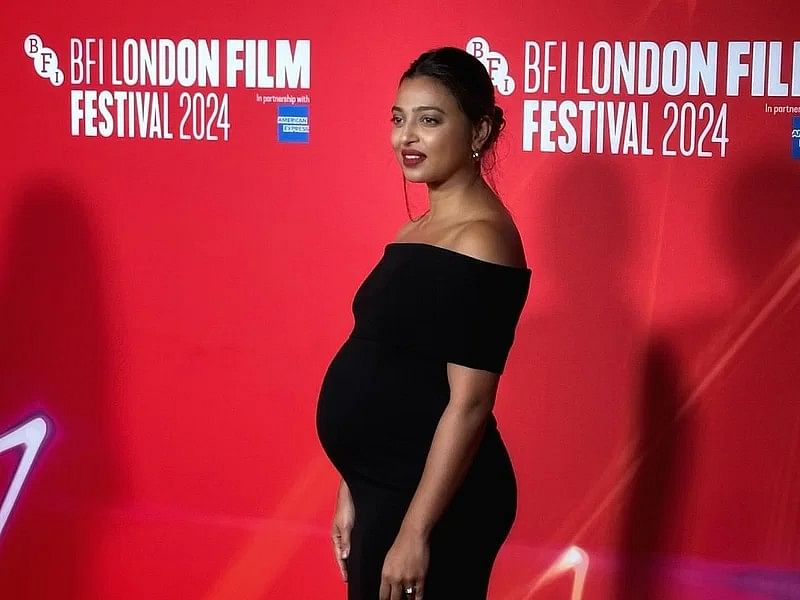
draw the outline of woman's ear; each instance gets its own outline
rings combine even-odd
[[[492,127],[490,119],[486,116],[484,116],[477,126],[473,127],[472,147],[475,148],[482,149],[490,135]]]

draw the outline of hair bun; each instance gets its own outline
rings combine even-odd
[[[495,104],[493,111],[493,120],[496,127],[496,134],[498,135],[504,128],[506,123],[504,117],[504,113],[503,109],[499,106]]]

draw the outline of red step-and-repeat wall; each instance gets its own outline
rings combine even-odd
[[[407,216],[399,167],[389,145],[391,107],[401,73],[419,53],[444,44],[464,48],[485,62],[508,120],[493,177],[522,234],[534,278],[494,410],[519,480],[519,515],[493,570],[489,597],[495,600],[693,599],[800,599],[800,41],[796,1],[704,0],[374,3],[368,2],[115,3],[45,1],[3,4],[0,22],[2,53],[0,216],[0,597],[19,599],[308,599],[345,597],[328,538],[338,478],[316,439],[314,413],[322,375],[352,326],[352,295]],[[426,210],[425,187],[411,185],[410,202],[415,215]]]

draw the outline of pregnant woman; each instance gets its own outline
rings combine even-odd
[[[531,271],[526,265],[520,237],[510,215],[482,175],[504,122],[502,110],[495,105],[493,84],[481,62],[461,49],[445,47],[422,53],[402,75],[392,110],[392,145],[406,180],[427,184],[430,207],[422,217],[404,224],[354,295],[354,329],[334,357],[321,384],[315,421],[321,445],[341,476],[333,525],[333,544],[350,600],[485,600],[492,566],[516,516],[517,488],[512,465],[492,411],[498,385],[529,290]]]

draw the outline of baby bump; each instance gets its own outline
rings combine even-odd
[[[367,399],[374,395],[375,381],[378,371],[378,357],[365,346],[348,339],[341,347],[332,360],[323,378],[317,403],[317,425],[318,435],[323,446],[326,450],[339,448],[353,442],[360,432],[369,423],[365,411],[368,405]]]
[[[425,457],[440,417],[449,399],[449,385],[447,381],[445,365],[422,354],[380,342],[351,336],[339,350],[329,366],[322,383],[317,406],[317,428],[321,443],[337,467],[348,467],[343,462],[368,464],[371,470],[396,468],[409,474],[409,469],[418,470]]]

